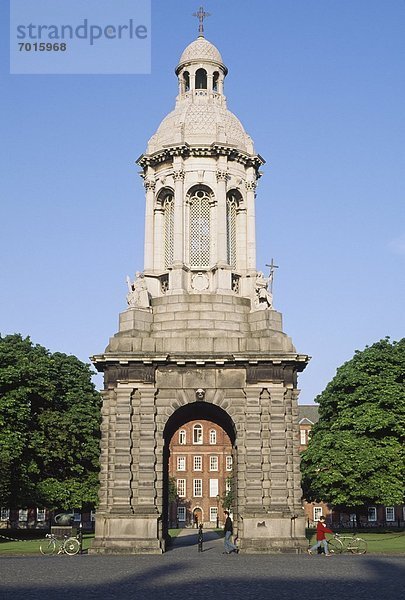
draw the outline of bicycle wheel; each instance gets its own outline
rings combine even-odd
[[[331,554],[338,554],[342,553],[343,549],[343,545],[341,541],[335,538],[332,538],[328,540],[328,546],[330,555]]]
[[[40,550],[41,554],[46,555],[51,555],[55,553],[56,549],[56,541],[53,539],[45,539],[47,540],[43,540],[40,544]]]
[[[69,555],[74,555],[78,553],[80,548],[80,546],[79,541],[75,538],[69,538],[65,541],[64,546],[64,551]]]
[[[365,554],[367,550],[367,543],[361,538],[355,538],[351,543],[349,547],[349,550],[354,554]]]

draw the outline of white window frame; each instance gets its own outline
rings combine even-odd
[[[95,510],[91,510],[90,515],[90,520],[91,522],[95,522],[96,516],[96,512]]]
[[[367,517],[368,522],[377,522],[377,508],[373,506],[370,506],[369,508],[368,506]]]
[[[385,507],[385,518],[386,522],[395,522],[395,507],[391,506],[389,507]]]
[[[177,509],[177,520],[180,522],[185,522],[186,520],[186,507],[184,506],[178,506]]]
[[[199,478],[200,479],[193,479],[193,497],[202,497],[203,484],[203,480]]]
[[[10,516],[10,510],[9,508],[1,507],[0,512],[0,521],[4,522],[9,520]]]
[[[219,481],[216,477],[215,479],[210,479],[209,482],[209,497],[212,498],[216,498],[219,494]]]
[[[177,465],[177,471],[186,471],[186,457],[184,456],[178,456],[176,461]]]
[[[186,443],[186,438],[187,440],[186,434],[186,430],[182,429],[179,432],[179,445],[185,445]]]
[[[228,493],[231,491],[232,485],[231,481],[228,477],[225,482],[225,492]]]
[[[202,471],[203,469],[203,457],[200,455],[195,455],[193,458],[193,470],[196,471]]]
[[[19,522],[27,522],[28,520],[28,509],[19,509],[19,516],[18,518]]]
[[[232,455],[227,455],[226,458],[226,471],[232,471],[233,467],[233,459]]]
[[[42,508],[43,509],[37,508],[36,511],[36,516],[37,522],[41,522],[42,523],[46,521],[46,509]]]
[[[212,472],[217,472],[219,469],[219,458],[217,455],[213,455],[211,456],[210,457],[210,469],[208,469]]]
[[[177,495],[181,498],[186,497],[186,479],[180,478],[181,479],[177,479],[176,485],[177,489]]]
[[[209,443],[212,445],[216,445],[217,443],[217,433],[215,429],[211,429],[209,433]]]
[[[305,429],[300,429],[300,444],[303,445],[307,445],[307,430]]]
[[[198,445],[202,445],[203,443],[203,428],[201,424],[195,424],[193,427],[193,444]]]
[[[314,522],[319,521],[319,519],[322,515],[323,517],[323,508],[320,506],[314,506],[313,509],[313,520]]]
[[[211,506],[209,509],[210,521],[215,523],[217,522],[218,512],[218,507],[216,506]]]

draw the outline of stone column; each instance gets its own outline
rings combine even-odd
[[[253,179],[253,168],[249,168],[248,171],[252,171],[250,177],[252,178],[246,181],[246,188],[247,192],[246,196],[247,212],[247,243],[246,247],[247,265],[248,272],[256,272],[256,245],[255,222],[255,192],[257,184],[255,179]]]
[[[103,390],[102,395],[103,401],[101,411],[102,420],[100,428],[101,432],[100,451],[100,472],[99,479],[100,483],[99,492],[99,502],[98,511],[102,512],[110,508],[109,498],[111,493],[111,483],[110,474],[114,464],[113,457],[115,442],[115,397],[114,390]]]
[[[269,385],[270,397],[270,445],[271,467],[271,508],[274,510],[286,510],[288,503],[287,476],[286,445],[286,425],[285,402],[284,398],[286,390],[283,383],[279,384],[275,383]]]
[[[236,233],[237,241],[236,239],[237,249],[236,253],[237,263],[236,268],[242,272],[246,271],[247,267],[247,257],[246,253],[247,239],[247,208],[237,207],[237,226]]]
[[[132,512],[131,505],[132,452],[132,404],[131,402],[132,388],[117,388],[116,393],[115,441],[114,473],[113,500],[112,512],[122,514],[127,514]]]
[[[156,389],[152,388],[140,388],[140,394],[139,443],[138,488],[138,502],[136,512],[140,512],[143,514],[156,514],[156,477],[155,470],[156,458],[155,454],[156,442],[155,438],[156,424],[155,417],[156,413],[155,400]]]
[[[154,251],[154,212],[155,192],[156,182],[151,177],[146,177],[144,183],[146,191],[145,225],[144,254],[144,270],[149,271],[153,269]]]
[[[259,394],[260,392],[259,388],[246,388],[246,394],[245,425],[246,429],[245,434],[245,443],[246,453],[245,457],[246,467],[245,477],[246,489],[246,513],[262,512],[263,508],[262,497],[263,493],[262,482],[262,465],[261,410]]]
[[[216,174],[217,182],[217,254],[216,261],[219,267],[228,265],[227,254],[227,223],[226,200],[226,191],[227,193],[226,185],[228,174],[226,170],[217,170]]]
[[[170,274],[169,292],[173,293],[181,293],[185,287],[183,279],[184,265],[184,185],[185,171],[180,168],[176,168],[173,173],[174,185],[175,190],[174,195],[174,237],[173,268]]]

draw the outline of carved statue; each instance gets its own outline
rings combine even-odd
[[[256,277],[254,305],[256,310],[260,310],[271,309],[273,305],[273,298],[271,293],[268,288],[271,287],[273,273],[270,273],[270,277],[265,278],[263,272],[258,272]]]
[[[134,281],[132,283],[128,275],[126,279],[128,288],[128,293],[126,298],[128,303],[129,307],[144,308],[150,308],[150,296],[145,281],[144,274],[140,272],[136,272]]]

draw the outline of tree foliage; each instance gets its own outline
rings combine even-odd
[[[398,342],[391,342],[387,337],[362,351],[356,351],[354,357],[339,368],[336,375],[316,400],[319,404],[319,421],[313,428],[310,443],[302,458],[302,464],[304,495],[307,500],[326,501],[336,506],[358,507],[373,504],[395,505],[404,502],[405,458],[405,391],[404,387],[405,371],[405,338]]]
[[[91,380],[91,368],[74,357],[59,353],[51,353],[42,346],[32,344],[31,340],[17,334],[0,337],[0,504],[4,506],[45,506],[51,508],[63,508],[80,507],[85,503],[95,504],[97,497],[97,486],[99,463],[99,432],[101,399]]]

